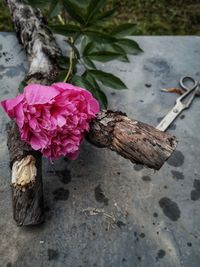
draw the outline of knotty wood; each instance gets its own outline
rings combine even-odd
[[[119,154],[135,163],[139,163],[155,169],[159,169],[175,149],[177,143],[175,138],[165,133],[158,131],[153,127],[130,119],[124,114],[120,112],[106,111],[101,111],[98,116],[91,124],[91,128],[88,134],[88,138],[90,142],[99,147],[106,147],[117,152]],[[34,83],[49,84],[53,82],[59,71],[57,60],[61,53],[52,34],[45,24],[43,17],[40,11],[22,3],[22,2],[14,0],[7,0],[7,4],[9,8],[18,38],[26,51],[29,64],[28,72],[25,78],[27,83]],[[28,183],[26,186],[12,185],[14,218],[18,225],[34,225],[44,222],[42,180],[41,165],[41,154],[32,150],[30,146],[21,141],[15,123],[11,123],[8,132],[8,147],[10,156],[12,175],[13,177],[13,165],[28,156],[33,156],[37,173],[34,183]]]
[[[57,60],[61,53],[60,49],[58,47],[52,34],[47,27],[45,23],[42,15],[39,9],[34,9],[28,5],[25,5],[19,1],[11,0],[7,0],[7,4],[11,13],[12,19],[19,41],[23,46],[26,52],[29,65],[27,74],[24,80],[28,83],[50,84],[54,81],[58,73],[58,65]],[[13,216],[18,226],[41,224],[44,220],[43,188],[42,183],[42,157],[40,153],[33,151],[29,145],[21,141],[16,123],[12,122],[8,128],[8,148],[10,157],[12,177],[14,171],[13,164],[21,160],[29,155],[33,156],[35,160],[35,166],[37,170],[36,178],[34,183],[28,183],[27,186],[15,186],[11,181],[13,209]]]
[[[129,159],[134,163],[138,163],[143,164],[149,167],[154,169],[159,170],[175,149],[177,144],[176,138],[164,132],[160,131],[149,125],[129,118],[124,113],[120,112],[106,111],[102,111],[95,120],[93,120],[90,126],[90,131],[88,134],[88,138],[90,142],[99,147],[105,147],[110,149],[116,152],[125,158]]]

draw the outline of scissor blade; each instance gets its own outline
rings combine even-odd
[[[182,111],[184,109],[184,105],[183,107],[182,103],[177,103],[167,114],[161,121],[156,128],[157,129],[161,131],[165,131],[175,119]]]

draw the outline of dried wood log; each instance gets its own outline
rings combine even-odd
[[[153,127],[147,125],[130,119],[120,112],[103,111],[98,114],[98,118],[91,123],[91,129],[88,135],[89,141],[95,145],[101,147],[106,147],[117,152],[119,154],[135,163],[144,164],[151,168],[159,169],[164,163],[176,147],[176,138],[159,131]],[[41,154],[32,150],[30,146],[21,141],[19,135],[17,126],[12,122],[8,131],[8,146],[10,157],[12,173],[12,183],[14,218],[18,225],[32,225],[41,223],[44,219],[43,204],[42,177],[41,170]],[[46,26],[40,11],[15,0],[7,0],[7,4],[9,8],[18,38],[25,49],[27,54],[29,65],[29,69],[26,78],[26,83],[35,83],[48,84],[53,82],[58,72],[58,66],[57,59],[61,53],[52,34]]]
[[[115,151],[122,156],[130,160],[134,163],[141,163],[149,167],[154,169],[159,170],[175,149],[177,142],[176,138],[164,132],[160,131],[149,125],[129,118],[124,113],[120,112],[114,112],[109,110],[107,111],[103,111],[99,114],[95,120],[93,120],[90,126],[90,131],[88,134],[88,140],[95,145],[99,147],[105,147]]]
[[[34,225],[42,223],[44,220],[43,194],[42,179],[42,157],[40,153],[32,150],[30,146],[21,141],[16,123],[12,122],[11,123],[8,128],[8,147],[10,158],[12,177],[11,183],[12,191],[13,212],[14,218],[18,226],[27,225]],[[27,56],[29,65],[28,72],[25,78],[26,83],[32,83],[49,84],[53,82],[58,72],[58,66],[57,59],[61,54],[61,52],[57,45],[53,36],[43,21],[42,15],[40,11],[29,6],[13,0],[7,0],[7,4],[9,8],[17,35],[20,43],[24,46]]]

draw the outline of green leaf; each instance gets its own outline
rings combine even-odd
[[[106,86],[108,86],[114,89],[120,90],[121,89],[127,89],[126,85],[117,77],[110,73],[108,73],[98,70],[88,70],[87,72],[93,76],[93,78],[97,79],[98,80],[103,84]]]
[[[28,85],[27,84],[24,80],[22,81],[21,82],[19,85],[18,89],[19,93],[23,93],[24,91],[24,87]]]
[[[105,94],[100,88],[98,84],[94,78],[86,71],[84,78],[85,77],[93,86],[93,88],[97,89],[94,91],[93,96],[99,101],[101,109],[106,108],[107,108],[108,104],[107,96]]]
[[[110,45],[112,50],[120,54],[122,56],[119,56],[118,60],[122,61],[123,62],[129,62],[129,60],[125,51],[125,50],[116,44],[112,44]]]
[[[128,36],[134,34],[136,30],[136,26],[135,24],[127,23],[126,24],[122,24],[117,26],[112,30],[111,34],[116,37],[123,37]]]
[[[48,6],[51,1],[52,0],[46,0],[48,1],[42,0],[28,0],[24,1],[24,2],[31,5],[35,7],[44,7]]]
[[[118,40],[114,37],[113,37],[110,35],[106,33],[98,31],[88,29],[83,32],[83,33],[88,36],[92,38],[93,41],[104,43],[106,42],[107,43],[115,42]]]
[[[69,66],[69,57],[61,56],[58,58],[58,64],[60,69],[62,69],[67,70]]]
[[[87,24],[86,23],[86,16],[85,12],[84,7],[85,6],[81,5],[81,1],[77,2],[79,1],[67,0],[63,0],[63,3],[64,7],[67,11],[71,18],[72,18],[76,21],[83,25]]]
[[[86,46],[89,42],[89,38],[87,36],[83,36],[81,40],[81,52],[82,54]]]
[[[74,34],[80,33],[81,30],[79,26],[71,24],[67,24],[65,25],[51,25],[51,27],[53,30],[55,32],[62,35],[69,36],[73,35]]]
[[[96,67],[94,63],[87,57],[83,57],[83,60],[85,64],[89,67],[93,69],[96,69]]]
[[[49,14],[49,18],[52,18],[60,14],[61,12],[62,6],[60,2],[58,1],[56,1],[52,0],[50,5]]]
[[[98,52],[93,52],[88,55],[89,58],[97,61],[103,62],[107,62],[121,57],[121,54],[116,52],[108,51],[96,51]]]
[[[63,82],[64,78],[65,80],[66,74],[66,70],[62,70],[62,72],[61,70],[55,80],[55,82]]]
[[[133,40],[127,39],[120,39],[115,43],[118,45],[123,49],[125,50],[127,54],[131,54],[136,55],[140,54],[142,51],[143,53],[143,51],[138,44],[138,43]]]
[[[81,87],[86,89],[91,92],[94,97],[99,101],[100,105],[102,108],[106,108],[107,106],[107,98],[103,91],[102,92],[98,85],[98,84],[91,83],[91,79],[88,79],[88,76],[83,77],[83,76],[74,75],[71,81],[74,84]]]
[[[83,51],[83,56],[85,56],[83,57],[88,56],[95,46],[95,43],[93,42],[89,42],[85,47]]]
[[[75,43],[73,43],[68,40],[65,41],[70,45],[73,50],[74,54],[76,55],[79,60],[80,58],[80,54],[78,48],[73,44]]]
[[[90,21],[88,25],[95,24],[101,22],[101,23],[106,21],[110,19],[112,16],[113,18],[114,13],[116,12],[116,8],[109,10],[105,12],[103,12],[100,14],[96,16],[91,20]]]
[[[104,7],[107,1],[108,0],[90,0],[90,3],[88,7],[87,16],[87,22],[88,22],[96,15],[97,15],[99,10],[103,7]]]
[[[71,80],[72,84],[74,84],[88,90],[88,91],[92,91],[93,90],[93,86],[83,77],[82,76],[74,75]]]

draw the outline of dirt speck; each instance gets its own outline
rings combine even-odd
[[[185,115],[183,113],[180,117],[180,119],[184,119],[185,117]]]
[[[143,175],[142,180],[146,182],[150,182],[151,180],[150,176],[144,176]]]
[[[152,85],[153,84],[147,83],[146,82],[145,87],[150,88]]]
[[[109,200],[105,195],[102,189],[101,190],[101,185],[99,185],[95,188],[94,192],[95,190],[95,198],[97,202],[104,203],[106,205],[108,205]]]
[[[121,228],[126,225],[123,221],[119,220],[116,222],[116,225],[120,228]]]
[[[162,249],[160,249],[157,253],[156,261],[157,260],[162,259],[166,254],[166,252]]]
[[[143,234],[142,232],[139,236],[142,238],[146,237],[145,236],[144,232]]]
[[[153,218],[154,216],[155,218],[158,217],[158,213],[154,212],[153,214]]]

